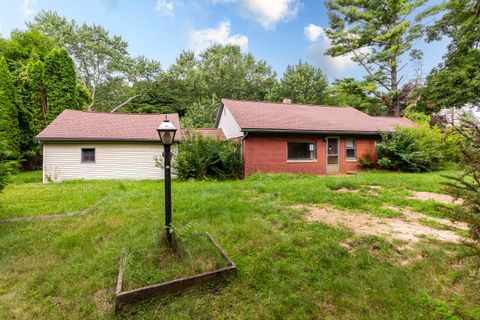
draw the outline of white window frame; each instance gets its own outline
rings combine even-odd
[[[355,138],[345,138],[345,157],[346,161],[356,161],[357,159],[357,142]],[[347,150],[351,150],[352,148],[354,151],[354,157],[348,157]],[[348,146],[348,140],[352,140],[353,142],[353,148]]]

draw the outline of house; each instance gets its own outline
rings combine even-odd
[[[112,179],[116,178],[135,179],[156,179],[163,178],[163,170],[156,165],[156,158],[162,155],[163,149],[156,129],[166,117],[178,129],[174,141],[180,141],[182,137],[178,114],[131,114],[86,112],[71,110],[65,110],[46,128],[36,138],[43,143],[43,182],[73,179]]]
[[[244,166],[244,175],[248,176],[256,172],[279,172],[308,173],[320,175],[355,172],[360,169],[359,160],[363,158],[376,159],[376,144],[382,132],[393,131],[396,126],[414,126],[413,122],[404,118],[382,117],[373,117],[351,107],[333,107],[285,103],[277,103],[223,99],[218,112],[215,126],[223,131],[225,138],[238,140],[241,144]]]
[[[156,160],[162,155],[163,149],[156,129],[166,117],[178,129],[174,140],[181,143],[182,138],[192,132],[215,139],[236,141],[241,143],[245,177],[257,172],[280,172],[309,173],[321,175],[353,172],[360,169],[359,160],[365,158],[376,159],[375,146],[382,132],[392,131],[397,126],[414,126],[413,122],[405,118],[373,117],[349,107],[332,107],[283,103],[276,103],[223,99],[218,112],[215,128],[181,129],[178,114],[134,114],[87,112],[72,110],[65,110],[46,128],[36,137],[43,144],[43,182],[60,181],[71,179],[163,179],[163,171],[157,164]]]

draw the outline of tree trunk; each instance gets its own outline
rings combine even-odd
[[[389,111],[389,115],[392,115],[396,117],[400,117],[401,115],[400,99],[398,90],[397,65],[397,61],[396,57],[392,57],[391,68],[391,92],[392,96],[390,98],[390,104],[391,105],[387,106]]]
[[[139,96],[140,95],[135,95],[129,98],[125,101],[111,110],[111,113],[113,113],[117,111],[117,110],[131,102],[132,100]]]

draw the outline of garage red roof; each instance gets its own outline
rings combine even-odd
[[[304,105],[298,104],[232,100],[223,98],[222,103],[230,111],[240,127],[244,131],[284,131],[329,132],[375,133],[389,131],[393,131],[396,126],[414,126],[413,122],[405,118],[381,117],[373,117],[351,107],[337,107],[313,105]]]
[[[177,129],[175,140],[181,140],[181,133],[178,113],[168,114],[136,114],[114,113],[88,112],[73,110],[64,110],[53,122],[37,135],[37,139],[41,141],[63,141],[149,141],[160,142],[158,134],[156,130],[165,118],[169,119]]]

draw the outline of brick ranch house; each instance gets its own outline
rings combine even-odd
[[[257,172],[284,172],[322,174],[346,173],[359,170],[359,158],[367,156],[375,160],[375,144],[380,138],[380,133],[393,130],[395,126],[413,126],[412,122],[403,118],[372,117],[353,108],[242,101],[223,99],[218,112],[215,128],[193,129],[181,129],[178,114],[131,114],[86,112],[71,110],[65,110],[36,137],[43,144],[43,182],[76,179],[163,179],[163,170],[156,165],[156,159],[164,152],[156,130],[166,117],[178,128],[175,140],[179,144],[188,131],[195,131],[215,139],[236,141],[241,143],[245,177]]]
[[[272,103],[223,99],[216,120],[216,127],[222,130],[228,140],[238,140],[241,144],[244,163],[244,173],[246,177],[256,172],[278,172],[307,173],[320,175],[356,172],[360,169],[359,159],[364,158],[376,159],[376,143],[380,140],[380,133],[393,131],[396,126],[414,126],[413,122],[405,118],[383,117],[373,117],[351,107],[333,107],[284,103]]]

